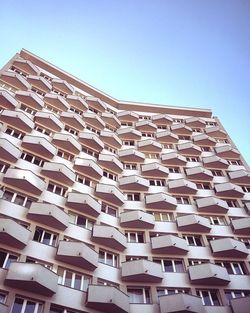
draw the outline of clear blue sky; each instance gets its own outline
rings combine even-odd
[[[1,32],[0,67],[21,48],[25,48],[116,98],[126,100],[206,108],[210,108],[220,119],[246,160],[250,163],[250,0],[73,0],[69,1],[55,0],[32,1],[28,0],[0,0],[0,20]]]

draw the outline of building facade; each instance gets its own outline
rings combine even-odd
[[[175,312],[218,313],[249,313],[250,277],[249,251],[250,247],[250,175],[248,166],[218,119],[212,116],[211,110],[118,101],[27,51],[21,50],[2,68],[0,75],[0,313],[96,313],[100,312],[129,313],[171,313]]]

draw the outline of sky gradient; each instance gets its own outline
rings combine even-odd
[[[164,104],[169,105],[210,108],[220,120],[245,159],[250,163],[250,0],[95,0],[73,0],[69,1],[53,0],[34,1],[0,0],[0,23],[1,29],[0,68],[4,65],[14,54],[24,48],[74,75],[115,98],[122,100]]]

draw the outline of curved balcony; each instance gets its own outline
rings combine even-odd
[[[137,146],[138,144],[138,150],[145,152],[161,152],[162,148],[163,148],[161,144],[154,140],[150,139],[148,139],[144,140],[138,141]]]
[[[240,155],[239,151],[238,151],[231,146],[229,145],[222,145],[224,146],[219,146],[215,147],[215,151],[218,156],[223,158],[230,159],[239,159]]]
[[[113,129],[117,130],[119,127],[120,129],[121,123],[117,117],[113,114],[108,112],[102,112],[101,117],[103,121],[104,121],[106,125]]]
[[[179,179],[175,180],[169,181],[168,186],[169,192],[177,194],[195,194],[197,193],[197,189],[196,184],[190,181],[183,179]]]
[[[129,311],[129,297],[124,293],[117,288],[113,286],[91,285],[89,285],[87,295],[87,299],[86,306],[94,309],[100,311],[110,313],[110,312],[121,313],[128,313]]]
[[[57,149],[52,145],[48,139],[41,137],[26,135],[23,139],[21,144],[23,148],[28,150],[34,153],[39,156],[50,159],[57,153]]]
[[[185,121],[186,125],[192,128],[205,128],[206,126],[206,122],[201,119],[198,117],[192,117],[185,119]]]
[[[105,128],[105,124],[103,120],[97,115],[95,113],[85,112],[84,112],[82,116],[85,123],[91,127],[92,127],[99,130],[103,130]]]
[[[243,185],[250,185],[250,173],[243,169],[241,169],[236,171],[230,172],[228,172],[228,175],[230,179],[233,183],[235,183]]]
[[[140,282],[155,283],[160,282],[163,278],[163,274],[162,270],[161,265],[151,261],[140,259],[142,260],[137,260],[125,262],[122,263],[121,272],[121,276],[123,281],[132,282]]]
[[[66,205],[69,207],[74,209],[84,214],[90,215],[91,216],[96,217],[100,214],[101,210],[101,204],[94,198],[88,194],[74,192],[70,192],[66,201]]]
[[[0,76],[0,81],[18,90],[27,90],[31,89],[31,87],[28,81],[21,75],[17,73],[5,71],[6,72],[2,72]]]
[[[1,243],[18,249],[22,249],[28,244],[30,237],[30,231],[13,220],[8,218],[2,218],[1,216],[0,221],[0,241]]]
[[[50,162],[45,162],[42,168],[41,173],[43,175],[55,181],[59,182],[63,184],[72,186],[75,180],[75,173],[69,168],[65,165],[60,163]]]
[[[25,192],[34,194],[35,195],[40,195],[43,191],[45,188],[46,183],[39,177],[37,176],[32,172],[28,170],[9,168],[5,174],[3,178],[3,182],[15,188],[17,188]]]
[[[210,243],[213,255],[217,257],[221,257],[238,258],[246,258],[248,255],[248,250],[243,242],[230,238],[223,238],[221,239],[211,240]]]
[[[175,152],[169,152],[171,153],[162,154],[161,158],[162,162],[164,165],[173,166],[182,166],[186,165],[187,161],[185,157]]]
[[[86,147],[88,147],[92,150],[94,150],[99,152],[104,149],[104,144],[102,140],[95,134],[88,132],[81,132],[77,135],[79,136],[79,140],[80,144]]]
[[[234,219],[231,221],[232,225],[233,231],[235,234],[245,235],[249,236],[250,234],[250,217],[246,217],[244,218]]]
[[[116,148],[114,149],[119,149],[122,145],[122,141],[120,139],[117,135],[110,131],[101,131],[100,135],[100,139],[106,144],[110,146]]]
[[[40,264],[30,263],[12,262],[9,268],[6,276],[5,283],[8,286],[30,292],[45,296],[51,296],[56,293],[58,284],[57,285],[58,280],[58,276],[52,271]]]
[[[13,62],[13,66],[21,72],[25,74],[26,75],[39,75],[40,73],[39,69],[34,65],[31,61],[22,59],[15,59]]]
[[[62,97],[58,95],[54,94],[47,93],[44,97],[44,101],[47,105],[51,106],[57,110],[62,112],[63,111],[67,111],[70,107],[66,100]]]
[[[73,112],[62,112],[60,116],[60,120],[71,128],[76,129],[79,131],[81,131],[85,128],[85,124],[79,115]]]
[[[184,124],[180,123],[176,124],[175,124],[170,127],[172,132],[175,134],[180,135],[191,135],[192,133],[192,129]]]
[[[227,161],[215,155],[207,157],[205,157],[203,159],[203,163],[206,168],[213,169],[227,169],[229,165]]]
[[[144,191],[147,191],[149,187],[149,182],[148,180],[136,175],[129,175],[131,176],[126,176],[119,178],[119,188],[123,190]]]
[[[230,278],[227,271],[224,267],[210,263],[204,263],[206,264],[202,264],[191,266],[189,266],[188,271],[191,282],[195,284],[203,285],[224,286],[229,284],[230,280]]]
[[[205,308],[202,303],[202,301],[200,297],[182,293],[180,293],[176,294],[164,295],[159,297],[160,305],[160,313],[206,313]]]
[[[74,89],[67,81],[56,78],[53,78],[51,82],[52,85],[54,89],[62,93],[63,94],[73,94],[74,90]]]
[[[156,114],[158,115],[153,115],[151,118],[153,123],[158,126],[167,126],[172,125],[173,121],[173,119],[169,116],[166,114]]]
[[[87,101],[88,106],[99,112],[105,112],[107,108],[106,104],[102,101],[99,99],[95,97],[89,97],[91,96],[85,98],[86,103]]]
[[[21,151],[14,145],[8,140],[4,138],[0,138],[0,153],[1,159],[5,160],[9,163],[15,163],[20,156],[21,155]]]
[[[69,223],[69,216],[61,209],[55,205],[47,203],[33,202],[30,207],[27,216],[30,219],[35,221],[39,223],[42,223],[56,229],[63,230],[64,230],[68,227]]]
[[[207,146],[211,147],[212,145],[212,147],[216,145],[217,141],[213,138],[208,136],[209,135],[203,134],[197,134],[199,135],[192,136],[192,138],[195,144],[197,144],[201,146]]]
[[[118,112],[117,115],[118,119],[122,122],[134,122],[138,121],[139,117],[140,116],[136,113],[131,111],[120,111],[122,112]]]
[[[42,125],[42,126],[51,130],[54,132],[60,132],[64,125],[54,113],[42,112],[37,112],[35,115],[34,119],[36,123],[37,124]]]
[[[27,80],[31,86],[35,89],[37,89],[42,92],[45,93],[50,92],[52,88],[51,84],[43,77],[34,75],[29,75],[28,77],[27,75]]]
[[[213,179],[213,175],[211,171],[202,167],[198,166],[199,167],[186,168],[186,174],[188,179],[196,181],[212,181]]]
[[[136,150],[137,149],[127,149],[123,150],[120,150],[118,153],[119,159],[124,162],[133,163],[143,163],[145,159],[145,154],[141,152]]]
[[[70,106],[71,106],[78,111],[82,113],[86,111],[88,109],[88,105],[85,100],[78,96],[74,95],[67,95],[67,97],[66,99]]]
[[[206,218],[198,215],[192,214],[191,215],[187,215],[179,217],[177,217],[176,221],[178,230],[182,231],[186,231],[203,233],[208,233],[211,231],[211,227],[209,219]]]
[[[4,90],[0,90],[0,109],[13,110],[18,106],[18,102],[8,91]]]
[[[162,235],[164,236],[153,237],[151,238],[152,246],[152,252],[154,253],[167,254],[184,255],[188,253],[189,249],[187,245],[186,240],[173,235]]]
[[[104,168],[111,171],[111,172],[118,173],[120,174],[123,170],[123,165],[117,157],[113,155],[109,154],[104,154],[100,153],[98,159],[98,164],[102,166]]]
[[[98,225],[94,224],[92,231],[92,238],[91,236],[92,241],[93,241],[97,243],[108,247],[119,251],[123,251],[126,249],[127,245],[127,240],[126,236],[115,228],[111,226]]]
[[[64,134],[60,133],[55,133],[53,136],[52,143],[54,144],[58,147],[71,153],[75,154],[79,154],[79,153],[81,150],[81,146],[79,142],[71,135]]]
[[[176,198],[169,195],[165,193],[154,193],[156,194],[146,195],[145,198],[146,207],[155,209],[174,210],[177,206],[177,202]]]
[[[145,132],[149,133],[147,132],[153,133],[151,132],[156,132],[157,128],[157,126],[148,120],[144,120],[136,122],[135,127],[135,128],[141,132]]]
[[[21,111],[17,111],[3,110],[1,113],[0,117],[0,121],[7,124],[16,129],[18,129],[24,132],[30,132],[34,127],[34,122],[29,118],[27,114]]]
[[[152,163],[144,164],[141,165],[141,171],[143,176],[148,177],[166,178],[169,174],[169,172],[168,168],[156,162]]]
[[[27,106],[28,106],[33,109],[39,111],[37,110],[42,110],[44,103],[42,99],[35,93],[30,91],[26,91],[18,90],[15,94],[15,98],[20,102]]]
[[[179,135],[174,134],[169,131],[160,131],[162,132],[157,132],[156,135],[157,141],[163,144],[170,144],[177,143],[179,139],[178,136]]]
[[[220,184],[216,184],[214,187],[216,195],[219,196],[233,198],[243,197],[244,196],[244,192],[241,187],[232,183],[222,183]]]
[[[128,211],[120,213],[120,224],[122,227],[135,228],[150,229],[154,228],[155,223],[155,219],[153,215],[145,212],[143,211],[137,210],[135,211]]]
[[[91,178],[93,178],[97,180],[101,178],[103,175],[103,171],[101,167],[94,161],[90,159],[76,158],[73,167],[76,171]]]
[[[196,145],[191,142],[184,142],[186,143],[179,144],[177,147],[178,151],[183,155],[188,156],[197,156],[201,155],[201,151],[202,152],[200,147]]]
[[[96,186],[96,188],[95,193],[97,197],[105,201],[106,202],[114,204],[115,206],[119,206],[123,204],[124,202],[124,196],[122,192],[116,187],[112,185],[110,185],[98,183]]]
[[[127,127],[125,128],[121,128],[117,130],[117,135],[118,135],[120,139],[125,140],[137,140],[141,139],[142,134],[141,133],[141,132],[131,127]]]
[[[98,253],[94,250],[82,242],[62,241],[60,241],[59,244],[55,259],[73,265],[86,270],[93,271],[98,267]]]
[[[213,213],[217,214],[216,213],[224,214],[227,213],[228,209],[228,205],[226,201],[211,196],[211,197],[196,199],[196,202],[197,208],[199,212]]]
[[[209,127],[205,128],[206,135],[207,133],[208,135],[213,137],[214,138],[223,138],[223,139],[227,138],[227,136],[226,132],[219,128],[221,127],[218,126],[212,126],[214,127]]]

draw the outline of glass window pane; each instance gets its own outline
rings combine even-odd
[[[131,303],[144,303],[142,289],[128,289],[128,294],[130,302]]]
[[[12,309],[11,313],[21,313],[22,308],[24,300],[19,298],[16,298],[14,304],[13,308]]]
[[[43,243],[49,245],[50,244],[51,234],[47,232],[44,232],[44,236],[42,242]]]
[[[175,260],[175,266],[176,272],[184,272],[184,269],[182,261],[177,260],[176,262]]]
[[[8,269],[11,263],[17,261],[17,256],[11,255],[9,255],[8,259],[5,265],[5,269],[6,267]]]
[[[0,267],[3,267],[5,261],[6,255],[6,253],[2,251],[0,251]]]
[[[35,312],[35,308],[36,304],[34,302],[28,301],[27,302],[26,307],[24,313],[33,313]]]
[[[174,270],[173,265],[171,260],[164,260],[164,271],[167,272],[174,272]]]
[[[72,275],[72,273],[68,271],[66,271],[65,280],[64,285],[68,287],[71,287]]]
[[[216,292],[211,292],[211,296],[213,301],[213,305],[215,306],[219,306],[220,304],[218,297]]]
[[[82,277],[80,275],[76,274],[75,276],[74,287],[75,289],[80,290],[81,288],[81,281]]]

